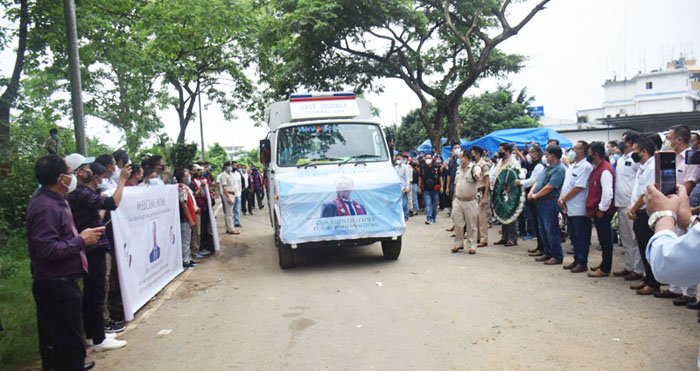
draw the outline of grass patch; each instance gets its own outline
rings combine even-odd
[[[3,369],[16,369],[34,362],[39,359],[35,304],[32,294],[32,280],[25,234],[23,230],[9,232],[0,244],[0,319],[4,328],[0,333],[0,363]]]

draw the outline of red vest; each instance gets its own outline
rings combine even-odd
[[[588,216],[592,218],[598,210],[598,206],[602,198],[602,193],[601,176],[605,170],[609,171],[612,176],[612,191],[613,197],[611,200],[610,206],[607,212],[609,213],[613,213],[615,209],[614,204],[614,195],[615,173],[609,162],[604,160],[601,164],[594,169],[591,173],[587,184],[588,190],[586,201],[586,211]]]

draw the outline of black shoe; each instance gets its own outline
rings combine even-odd
[[[125,325],[124,321],[112,321],[104,327],[104,332],[107,333],[119,333],[124,331],[125,329]]]
[[[563,269],[570,270],[577,266],[577,264],[575,261],[567,265],[565,265],[564,264]]]
[[[494,245],[504,245],[508,242],[504,240],[500,240],[496,242],[495,241]]]
[[[261,210],[264,208],[264,205],[263,205],[258,208]]]
[[[94,361],[90,361],[86,360],[85,362],[84,360],[84,366],[83,370],[90,370],[94,368],[95,364],[95,362]]]
[[[686,305],[686,308],[694,310],[700,310],[700,301],[697,302],[693,303],[691,303]]]

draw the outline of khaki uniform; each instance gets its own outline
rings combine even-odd
[[[485,176],[483,176],[478,179],[477,186],[479,204],[478,207],[478,235],[477,237],[478,241],[486,243],[488,240],[488,210],[490,201],[489,198],[490,191],[485,189]],[[480,169],[482,175],[486,175],[490,172],[491,164],[482,158],[476,164]],[[485,194],[486,201],[482,203],[482,194]]]
[[[465,234],[463,233],[466,223],[466,228],[467,248],[471,250],[476,247],[478,213],[477,192],[478,181],[483,178],[479,167],[473,163],[469,163],[465,168],[461,166],[457,169],[455,180],[455,196],[453,202],[452,217],[455,227],[455,248],[464,247],[464,240]]]

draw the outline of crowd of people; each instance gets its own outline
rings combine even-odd
[[[577,141],[572,148],[562,149],[557,140],[550,140],[544,149],[534,142],[520,148],[510,143],[502,143],[492,157],[485,149],[476,146],[464,151],[459,143],[454,143],[450,157],[443,160],[439,154],[418,152],[415,158],[400,154],[395,157],[395,168],[402,182],[404,215],[406,219],[424,210],[427,224],[434,224],[438,210],[446,209],[454,224],[447,230],[455,233],[452,253],[466,249],[471,254],[488,245],[487,230],[492,224],[501,224],[500,238],[494,245],[516,246],[519,239],[537,241],[537,245],[527,253],[537,261],[549,265],[560,265],[572,273],[585,273],[591,278],[618,277],[631,282],[630,288],[638,294],[671,299],[674,305],[700,310],[700,304],[697,300],[697,283],[676,285],[657,278],[646,255],[646,249],[654,233],[654,223],[662,217],[646,211],[648,188],[655,184],[655,152],[663,150],[675,152],[676,180],[689,205],[689,215],[699,215],[700,208],[700,166],[685,164],[686,150],[700,148],[700,138],[687,127],[681,125],[672,127],[663,139],[659,133],[625,132],[620,141],[594,142]],[[490,201],[499,189],[494,190],[495,179],[509,167],[522,175],[513,183],[526,194],[526,202],[517,220],[494,220]],[[595,227],[598,248],[602,254],[601,264],[589,265],[592,233]],[[624,258],[624,268],[613,272],[613,247],[620,245]],[[681,236],[685,230],[679,226],[674,232]],[[572,248],[563,251],[567,237]],[[572,255],[572,259],[565,263],[565,255]]]
[[[123,331],[125,326],[110,213],[119,208],[125,187],[155,187],[171,184],[177,184],[182,241],[182,263],[184,268],[194,268],[201,260],[214,253],[214,237],[210,218],[217,201],[221,198],[226,218],[226,233],[239,234],[241,206],[244,214],[253,215],[256,199],[259,209],[263,208],[266,179],[257,167],[226,161],[215,182],[210,163],[204,162],[170,170],[159,155],[149,156],[138,164],[131,162],[127,153],[122,150],[90,158],[76,153],[61,158],[56,134],[52,132],[46,146],[48,154],[35,163],[35,174],[39,186],[32,196],[27,209],[27,235],[33,282],[33,293],[37,308],[40,351],[44,369],[91,369],[95,362],[86,362],[86,346],[98,351],[118,349],[127,345],[126,341],[117,339],[117,334]],[[82,279],[82,290],[78,283]]]

